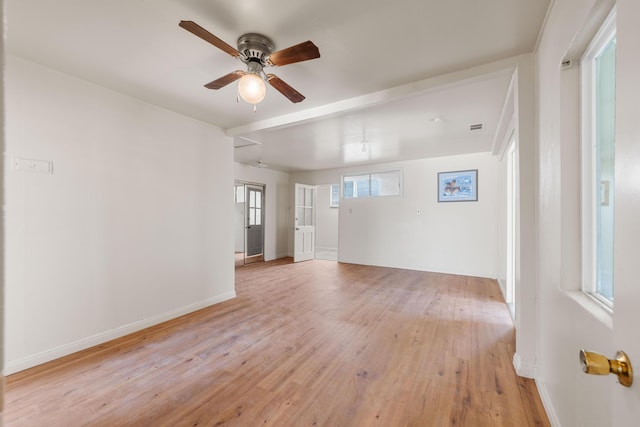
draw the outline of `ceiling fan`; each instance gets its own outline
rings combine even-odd
[[[319,49],[314,43],[308,41],[274,52],[274,44],[270,39],[263,35],[255,33],[248,33],[239,37],[237,41],[237,49],[233,47],[192,21],[183,21],[178,24],[183,28],[246,64],[246,70],[235,70],[203,86],[207,88],[216,90],[226,86],[240,78],[238,93],[248,103],[255,105],[263,100],[266,93],[265,81],[287,98],[294,103],[301,102],[305,97],[274,74],[266,74],[263,68],[273,66],[281,66],[313,59],[320,57]]]
[[[257,168],[268,168],[269,166],[269,165],[265,163],[261,160],[259,160],[251,164],[253,166]]]

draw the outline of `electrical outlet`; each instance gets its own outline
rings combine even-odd
[[[52,162],[46,161],[28,159],[18,158],[13,158],[13,167],[15,170],[30,171],[28,172],[46,173],[50,174],[54,172],[53,171]]]
[[[421,209],[418,208],[417,211],[417,215],[420,215],[421,213]]]

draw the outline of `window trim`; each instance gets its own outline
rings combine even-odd
[[[339,184],[330,184],[329,189],[329,207],[332,208],[338,208],[339,206],[341,195],[341,185]],[[337,198],[338,199],[334,198],[334,188],[337,187]]]
[[[385,197],[401,197],[403,193],[403,172],[401,168],[395,169],[374,170],[358,171],[341,174],[340,185],[340,195],[341,199],[367,199]],[[384,174],[386,173],[397,173],[398,177],[398,193],[396,194],[385,195],[375,196],[371,195],[364,197],[345,197],[344,192],[345,182],[345,178],[351,177],[355,177],[367,175],[369,176],[369,182],[371,182],[371,176],[378,174]],[[371,188],[369,185],[369,189]]]
[[[596,268],[597,234],[597,228],[595,210],[595,202],[599,197],[595,179],[597,158],[596,153],[597,145],[595,140],[596,136],[595,111],[595,61],[616,35],[616,10],[614,6],[598,30],[586,49],[580,60],[581,74],[581,174],[582,189],[581,193],[582,239],[582,292],[607,311],[612,312],[614,303],[597,292],[597,272]]]

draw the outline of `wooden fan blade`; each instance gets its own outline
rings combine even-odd
[[[291,101],[291,102],[296,103],[303,101],[305,97],[278,77],[273,74],[268,74],[267,76],[269,84]]]
[[[303,61],[319,58],[320,54],[318,47],[310,41],[307,41],[270,54],[269,61],[272,65],[280,66]]]
[[[209,89],[219,89],[237,80],[243,76],[245,72],[240,70],[236,70],[213,81],[203,86]]]
[[[194,22],[192,21],[186,21],[182,20],[184,21],[180,21],[179,26],[183,28],[220,49],[234,57],[238,57],[241,55],[239,51],[216,36],[212,34]]]

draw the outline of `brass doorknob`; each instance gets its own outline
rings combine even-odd
[[[617,351],[615,359],[609,359],[605,356],[601,354],[580,349],[580,361],[584,373],[595,375],[607,375],[612,372],[617,375],[621,385],[629,387],[633,384],[633,370],[629,359],[626,353],[622,351]]]

